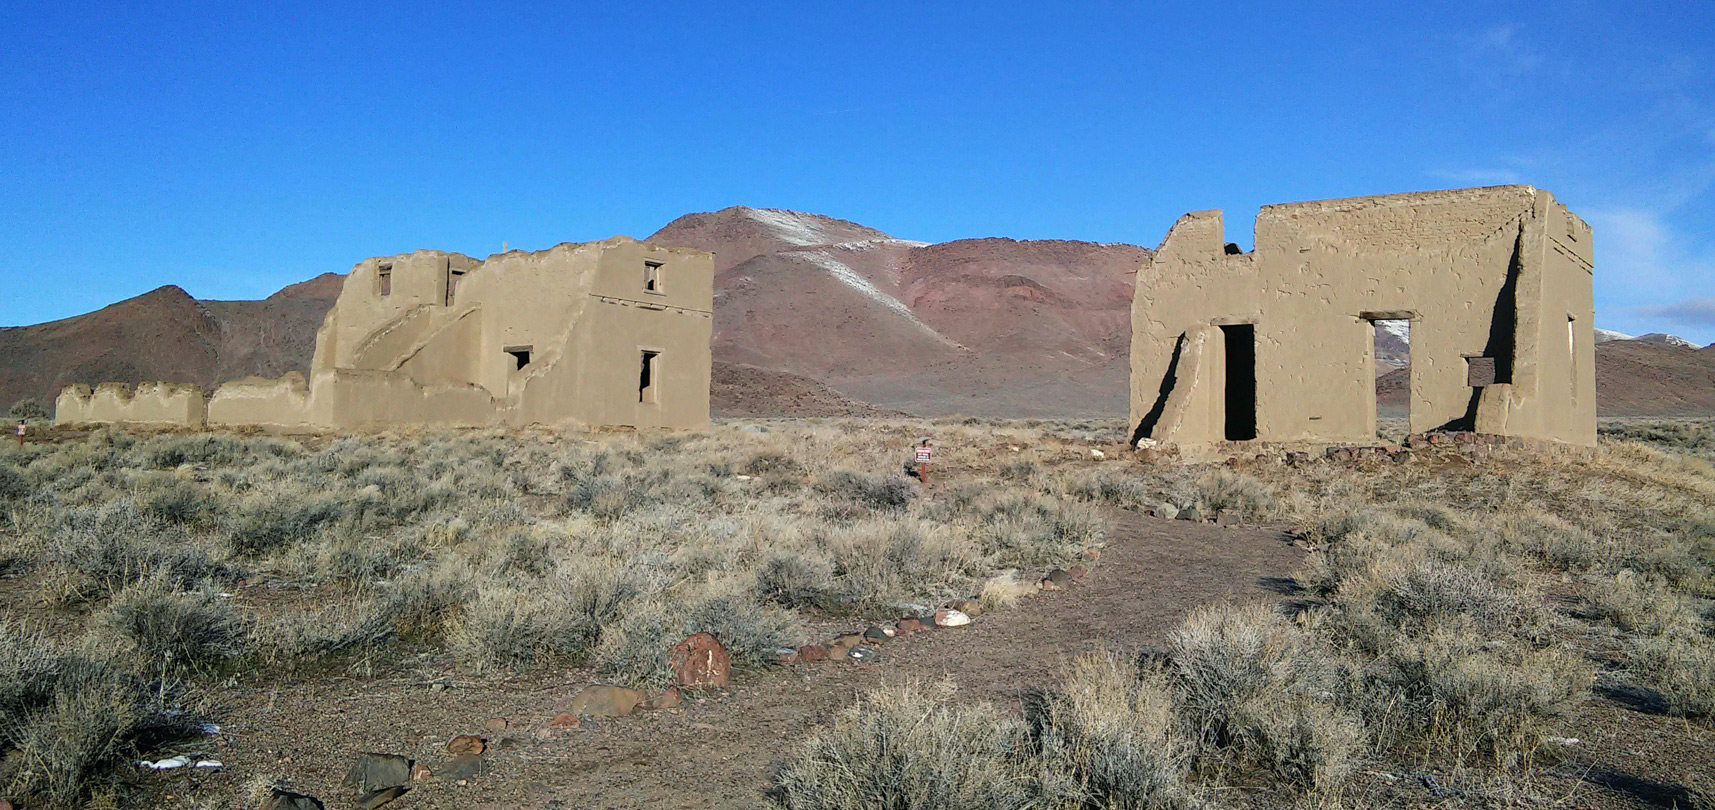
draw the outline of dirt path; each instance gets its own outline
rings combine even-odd
[[[970,626],[894,640],[882,648],[879,664],[862,668],[842,662],[739,674],[734,687],[689,700],[679,709],[590,724],[555,739],[541,740],[535,734],[592,677],[586,672],[563,672],[531,680],[487,681],[436,688],[437,661],[424,660],[421,679],[315,681],[287,690],[234,690],[218,711],[226,723],[210,753],[226,762],[226,771],[205,776],[157,777],[156,794],[234,797],[257,776],[284,775],[295,788],[328,801],[328,807],[349,806],[338,782],[358,751],[382,751],[412,756],[434,768],[446,760],[441,747],[455,733],[481,733],[487,718],[508,717],[512,728],[494,738],[489,773],[459,783],[437,780],[419,783],[392,808],[750,808],[758,806],[772,766],[811,731],[873,687],[906,679],[954,678],[966,700],[990,700],[1014,710],[1024,688],[1053,685],[1067,658],[1108,645],[1130,648],[1159,643],[1189,608],[1229,593],[1246,598],[1277,598],[1266,589],[1267,578],[1290,576],[1302,555],[1275,531],[1157,520],[1130,513],[1114,513],[1104,556],[1088,577],[1067,591],[1037,594],[1014,609],[984,615]]]

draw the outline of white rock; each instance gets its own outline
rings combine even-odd
[[[197,768],[222,768],[223,764],[217,760],[198,760],[193,767]]]
[[[1135,444],[1135,447],[1139,449],[1148,449],[1156,447],[1159,443],[1158,441],[1148,437],[1140,437]]]
[[[1090,452],[1092,457],[1098,459],[1105,458],[1105,454],[1101,450],[1092,448]]]
[[[181,755],[152,762],[143,761],[138,763],[139,766],[155,770],[167,770],[180,768],[190,764],[191,760],[187,757]]]
[[[955,609],[948,608],[937,611],[934,616],[934,624],[939,627],[956,627],[971,624],[971,618],[963,612]]]

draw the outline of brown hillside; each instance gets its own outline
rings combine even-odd
[[[62,386],[78,383],[165,381],[194,383],[207,387],[248,375],[277,376],[293,369],[307,374],[317,329],[338,293],[343,276],[331,273],[287,287],[263,301],[199,301],[177,286],[166,286],[88,314],[31,326],[0,328],[0,406],[31,397],[49,407]]]
[[[897,412],[886,411],[846,396],[820,382],[796,375],[739,364],[716,361],[712,365],[710,406],[712,416],[719,418],[824,417],[860,417],[899,416]]]
[[[1697,350],[1660,343],[1632,339],[1607,341],[1599,344],[1595,348],[1598,415],[1606,417],[1635,416],[1703,416],[1715,414],[1715,348]],[[1409,391],[1409,366],[1378,377],[1378,404],[1384,415],[1404,415]]]
[[[731,207],[717,213],[684,216],[649,238],[653,241],[714,251],[717,255],[714,358],[811,377],[878,406],[931,415],[958,413],[1004,416],[1116,416],[1125,413],[1130,296],[1134,275],[1150,252],[1134,245],[979,238],[932,245],[898,239],[854,223],[803,213]]]

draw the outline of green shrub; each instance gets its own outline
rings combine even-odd
[[[939,810],[1006,810],[1033,806],[1031,783],[1020,761],[1028,740],[1019,722],[1001,719],[989,705],[955,706],[950,681],[929,688],[910,684],[876,690],[837,718],[831,727],[812,735],[777,772],[768,797],[774,806],[791,810],[868,810],[872,808],[935,808]]]

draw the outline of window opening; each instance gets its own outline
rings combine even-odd
[[[1255,331],[1253,324],[1221,325],[1225,347],[1225,415],[1224,436],[1229,441],[1253,440],[1257,437],[1256,416]]]
[[[642,350],[641,355],[641,363],[639,383],[639,401],[645,403],[653,403],[657,402],[656,383],[658,359],[660,352],[652,350]]]
[[[392,264],[382,264],[377,266],[377,278],[378,294],[382,296],[387,296],[391,294],[392,280]]]
[[[466,272],[462,269],[453,268],[449,267],[447,277],[446,286],[445,305],[450,306],[454,305],[456,288],[459,281]]]
[[[651,261],[644,261],[644,290],[650,292],[661,292],[660,271],[663,265],[661,262]]]
[[[532,346],[516,346],[506,348],[504,351],[515,359],[515,370],[520,370],[526,367],[531,361]]]

